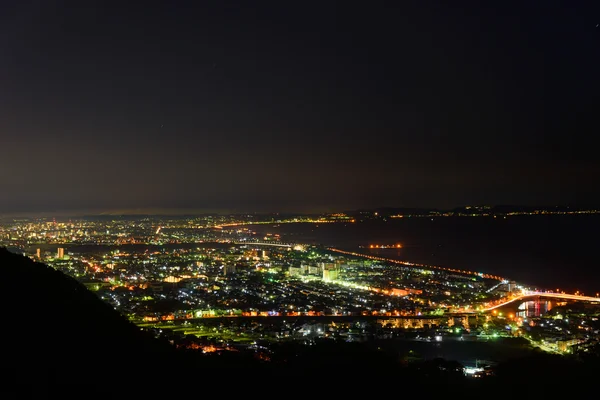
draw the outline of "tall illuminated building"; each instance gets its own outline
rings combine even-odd
[[[42,249],[38,248],[36,250],[36,256],[38,260],[41,259],[41,250]]]
[[[57,251],[57,258],[60,259],[64,258],[64,248],[58,248]]]
[[[340,270],[338,266],[332,263],[324,263],[323,270],[323,277],[322,277],[324,281],[334,281],[338,279]]]

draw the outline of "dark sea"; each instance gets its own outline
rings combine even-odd
[[[472,217],[404,218],[351,223],[255,225],[251,229],[261,233],[279,233],[284,240],[309,244],[321,244],[346,250],[366,253],[420,263],[470,270],[498,275],[544,289],[559,289],[571,292],[577,290],[593,296],[600,291],[600,263],[599,259],[600,241],[600,214],[574,215],[555,215],[492,217]],[[370,244],[388,245],[398,243],[402,245],[402,249],[368,249]]]

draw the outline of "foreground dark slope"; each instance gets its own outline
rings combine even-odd
[[[0,272],[1,282],[0,293],[4,314],[4,332],[11,340],[4,341],[5,353],[2,367],[11,369],[14,374],[25,377],[37,375],[59,380],[90,376],[95,372],[122,368],[123,361],[130,360],[136,363],[165,359],[171,356],[173,351],[169,346],[158,341],[146,334],[75,280],[43,264],[9,252],[5,249],[0,249]]]

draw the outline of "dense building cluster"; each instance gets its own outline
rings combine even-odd
[[[573,352],[573,346],[590,346],[598,338],[597,309],[593,308],[573,318],[521,309],[503,313],[499,307],[529,289],[502,278],[466,271],[434,268],[408,263],[389,262],[381,258],[299,243],[288,243],[280,235],[254,232],[252,224],[264,222],[240,217],[205,216],[189,218],[101,218],[58,221],[52,220],[11,220],[0,225],[0,244],[46,264],[75,278],[120,312],[141,326],[152,329],[181,346],[214,350],[236,344],[255,345],[260,341],[298,340],[309,343],[316,338],[332,338],[352,341],[401,336],[424,341],[459,340],[491,340],[502,337],[523,337],[549,352]],[[330,221],[347,220],[335,215]],[[293,219],[289,222],[312,222]]]

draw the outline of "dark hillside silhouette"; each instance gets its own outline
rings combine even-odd
[[[4,249],[0,249],[0,275],[1,279],[0,294],[2,300],[5,337],[10,337],[4,343],[3,368],[24,379],[35,377],[59,382],[92,379],[93,373],[119,370],[128,362],[140,363],[169,357],[173,351],[168,345],[157,340],[142,331],[74,279],[41,263],[35,262],[26,257],[11,253]]]

